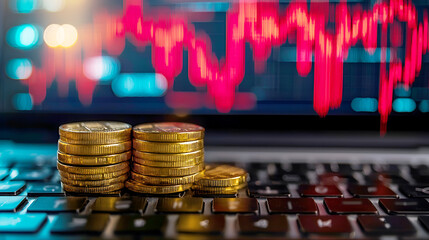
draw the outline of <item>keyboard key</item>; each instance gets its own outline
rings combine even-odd
[[[429,185],[420,185],[416,186],[410,185],[401,185],[399,188],[400,191],[406,196],[412,198],[429,198]]]
[[[376,185],[380,183],[387,184],[408,184],[408,181],[402,177],[398,175],[388,174],[384,174],[378,173],[376,174],[372,174],[365,177],[365,180],[367,184],[372,185]]]
[[[29,184],[27,195],[29,197],[49,196],[64,196],[65,194],[60,184],[37,183],[31,183],[33,184]]]
[[[0,196],[0,212],[15,212],[24,205],[28,202],[25,196]]]
[[[308,178],[304,175],[303,174],[299,174],[288,172],[281,172],[283,173],[279,173],[272,175],[269,176],[270,180],[275,182],[292,183],[306,183],[308,182]]]
[[[106,226],[108,222],[109,218],[109,214],[92,214],[88,216],[84,216],[75,214],[65,213],[60,213],[56,218],[53,224],[52,223],[51,233],[58,234],[101,234]]]
[[[47,212],[51,213],[64,212],[78,212],[83,209],[84,205],[88,199],[84,197],[39,197],[31,204],[27,210],[29,212]]]
[[[254,197],[266,197],[281,196],[285,197],[290,196],[290,193],[286,184],[282,183],[274,183],[266,184],[258,182],[254,182],[256,183],[250,183],[248,186],[248,190],[249,196]]]
[[[113,213],[134,212],[138,212],[145,209],[147,204],[146,198],[140,197],[135,196],[135,197],[98,197],[92,206],[92,212],[102,212]]]
[[[5,179],[9,174],[9,169],[0,169],[0,181]]]
[[[238,220],[239,230],[241,234],[247,234],[245,235],[252,234],[285,234],[288,230],[288,224],[287,220],[285,216],[277,215],[263,216],[259,216],[239,215]]]
[[[18,181],[14,182],[0,182],[0,196],[13,196],[18,195],[23,191],[25,190],[26,186],[25,182],[21,181]]]
[[[399,175],[401,171],[400,169],[400,165],[394,164],[372,164],[371,167],[372,171],[379,173],[380,173],[390,174]]]
[[[318,210],[317,206],[315,202],[312,198],[267,198],[267,206],[269,213],[274,214],[317,214]]]
[[[298,215],[298,223],[301,231],[305,234],[348,234],[352,232],[352,229],[347,217],[345,216],[318,216],[302,215]]]
[[[380,199],[379,202],[380,206],[389,214],[428,214],[429,212],[429,203],[424,199]]]
[[[132,214],[133,215],[121,215],[119,220],[116,226],[115,231],[116,234],[128,234],[132,233],[137,234],[161,234],[167,222],[166,216],[164,215],[141,216]]]
[[[402,235],[413,234],[417,231],[407,217],[403,216],[358,216],[356,220],[366,234],[379,235]]]
[[[44,168],[46,169],[28,170],[19,170],[17,175],[11,179],[14,181],[25,181],[29,182],[44,181],[49,181],[49,180],[53,173],[50,169]]]
[[[398,198],[399,196],[389,188],[383,185],[384,184],[379,184],[377,185],[353,185],[349,186],[348,190],[354,197],[371,198]]]
[[[377,210],[374,205],[373,205],[369,199],[349,198],[346,199],[342,198],[326,198],[325,200],[324,198],[324,203],[327,208],[329,213],[332,214],[377,214]]]
[[[327,185],[334,185],[342,183],[345,184],[353,184],[357,183],[357,180],[351,175],[346,175],[339,173],[325,173],[318,176],[320,184]]]
[[[252,198],[215,198],[213,201],[212,205],[212,209],[214,213],[256,213],[258,210],[258,204],[256,199]]]
[[[188,214],[180,215],[178,219],[176,228],[178,232],[183,233],[188,233],[209,234],[221,234],[225,227],[225,215],[204,215]]]
[[[332,185],[319,185],[301,184],[298,189],[298,193],[303,197],[343,197],[342,193],[336,186]]]
[[[204,203],[202,198],[160,198],[158,201],[156,208],[156,211],[160,213],[201,213],[203,208]]]
[[[423,225],[425,229],[429,231],[429,216],[419,216],[418,219],[422,225]]]
[[[0,213],[0,233],[33,233],[38,231],[47,220],[47,215],[43,213],[37,213],[33,214],[27,213],[28,214],[6,213]]]
[[[362,169],[362,165],[354,165],[342,163],[343,164],[333,163],[325,163],[323,165],[326,173],[340,173],[348,175],[352,174],[355,171],[361,171]]]

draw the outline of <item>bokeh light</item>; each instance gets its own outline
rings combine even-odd
[[[128,73],[126,74],[121,74],[113,80],[112,85],[112,89],[115,95],[119,97],[159,97],[164,95],[168,85],[166,78],[162,74],[154,73]]]
[[[16,110],[25,111],[32,110],[33,106],[33,102],[31,94],[27,93],[18,93],[13,96],[13,105]]]
[[[43,0],[42,5],[43,3],[43,7],[46,11],[53,12],[58,12],[64,9],[65,5],[65,1],[63,0]]]
[[[106,56],[97,56],[99,57],[94,57],[86,59],[83,66],[84,68],[84,75],[88,78],[93,80],[106,81],[115,78],[120,71],[120,64],[118,60],[112,57]]]
[[[46,44],[50,47],[55,48],[60,46],[66,48],[73,46],[76,42],[78,37],[78,33],[75,27],[69,24],[60,25],[56,24],[51,24],[45,29],[44,34],[44,40]]]
[[[30,13],[37,8],[38,4],[38,1],[36,0],[9,0],[9,8],[13,11],[17,12],[18,13]]]
[[[20,49],[30,49],[34,47],[39,41],[39,34],[38,30],[34,25],[28,24],[23,24],[23,25],[13,27],[13,28],[9,29],[6,36],[7,41],[10,46]]]
[[[398,98],[393,101],[393,105],[392,106],[394,111],[400,113],[406,113],[413,112],[416,108],[416,103],[413,99],[407,98]]]
[[[27,79],[31,76],[32,72],[32,64],[30,60],[25,58],[17,58],[10,60],[7,64],[6,69],[6,73],[9,78],[13,79],[22,80]]]

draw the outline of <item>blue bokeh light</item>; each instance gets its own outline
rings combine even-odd
[[[14,79],[20,80],[27,79],[31,76],[32,72],[32,64],[30,60],[25,58],[17,58],[10,60],[7,64],[6,69],[6,73],[9,78]]]
[[[119,97],[158,97],[163,96],[167,88],[167,81],[162,74],[152,73],[128,73],[126,74],[121,74],[116,78],[112,82],[112,89],[115,95]]]
[[[356,98],[352,100],[351,106],[354,112],[376,112],[378,108],[378,103],[377,99],[373,98]]]
[[[13,103],[14,107],[16,110],[25,111],[32,110],[33,106],[33,103],[31,95],[28,93],[18,93],[13,96]]]
[[[39,41],[39,34],[38,30],[34,25],[28,24],[22,24],[24,25],[17,26],[10,29],[7,33],[6,38],[9,45],[16,48],[21,49],[30,49],[34,47]]]
[[[30,13],[36,9],[38,5],[38,1],[36,0],[9,0],[9,8],[14,11],[18,13]]]
[[[393,101],[393,105],[392,106],[394,111],[400,113],[407,113],[415,111],[416,107],[416,103],[413,99],[407,98],[398,98]]]

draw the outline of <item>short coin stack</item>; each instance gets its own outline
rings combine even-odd
[[[238,167],[227,165],[207,165],[205,170],[200,179],[194,184],[192,188],[196,194],[207,195],[205,194],[222,195],[230,195],[235,194],[241,189],[247,186],[248,176],[247,172],[243,169]]]
[[[60,138],[58,142],[58,160],[57,167],[59,171],[63,188],[67,192],[85,194],[110,194],[117,193],[124,188],[124,182],[128,179],[130,169],[129,164],[132,154],[131,129],[133,128],[129,124],[117,122],[80,122],[61,125],[59,129]]]
[[[167,194],[181,192],[190,189],[195,181],[198,180],[201,173],[205,168],[204,161],[204,128],[197,125],[184,123],[167,122],[165,123],[151,123],[138,125],[133,128],[133,149],[133,161],[131,175],[131,179],[126,182],[126,187],[130,190],[134,192],[146,194]]]

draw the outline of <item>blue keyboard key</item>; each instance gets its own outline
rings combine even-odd
[[[29,197],[49,196],[64,196],[65,194],[60,184],[52,183],[51,184],[47,183],[31,183],[33,184],[29,184],[27,195]]]
[[[47,220],[47,215],[43,213],[27,214],[5,213],[0,213],[0,233],[33,233],[38,231]]]
[[[9,170],[7,169],[0,169],[0,180],[4,180],[9,174]]]
[[[20,194],[24,189],[25,191],[26,183],[23,181],[16,181],[14,182],[0,182],[0,196],[12,196]]]
[[[22,206],[28,202],[25,196],[0,196],[0,212],[15,212]]]
[[[86,197],[39,197],[28,207],[27,212],[47,212],[51,213],[68,212],[78,212],[83,209],[87,199]]]

